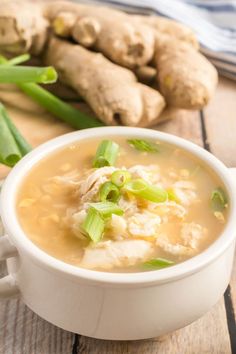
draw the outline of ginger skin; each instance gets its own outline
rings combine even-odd
[[[131,16],[115,9],[98,6],[93,6],[80,4],[64,1],[57,1],[53,2],[49,2],[44,9],[45,16],[49,19],[50,22],[54,21],[65,12],[75,14],[77,18],[75,26],[71,33],[76,41],[80,44],[87,47],[91,47],[102,53],[114,62],[121,65],[129,68],[133,68],[144,65],[152,59],[154,53],[155,41],[154,31],[144,24],[133,21]],[[60,35],[54,25],[54,30],[56,34]],[[68,23],[65,20],[65,29]]]
[[[29,3],[25,4],[18,0],[1,0],[0,5],[0,49],[12,53],[22,53],[30,50],[32,54],[38,55],[42,50],[47,39],[49,23],[43,16],[42,7],[37,4]]]
[[[197,50],[199,49],[199,44],[195,34],[191,29],[184,25],[173,20],[169,19],[159,16],[147,16],[143,15],[143,16],[132,15],[133,20],[138,21],[136,22],[142,23],[149,27],[154,31],[157,42],[160,34],[167,35],[171,37],[175,40],[176,39],[180,41],[185,42],[192,46]]]
[[[99,53],[91,52],[79,45],[72,44],[54,37],[50,40],[45,57],[45,63],[53,65],[58,72],[61,80],[76,90],[85,100],[90,106],[99,118],[107,124],[113,125],[121,123],[125,125],[137,126],[141,120],[146,122],[145,125],[150,125],[152,121],[157,119],[165,105],[164,99],[159,92],[147,86],[137,82],[135,75],[130,70],[121,67],[111,62]]]
[[[72,30],[74,26],[76,21],[76,15],[70,12],[61,12],[52,22],[52,26],[54,29],[55,33],[57,33],[60,37],[64,37],[66,38],[70,36],[72,32]]]
[[[213,95],[217,85],[218,79],[218,75],[214,66],[201,54],[188,44],[180,41],[173,41],[169,36],[159,36],[159,43],[157,40],[156,49],[156,57],[157,79],[160,91],[163,95],[169,105],[177,108],[192,109],[201,109],[207,104]]]

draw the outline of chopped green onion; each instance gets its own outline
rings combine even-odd
[[[109,166],[113,166],[115,163],[119,150],[119,145],[114,142],[110,140],[104,140],[99,144],[93,163],[93,167],[100,168],[98,167]]]
[[[221,187],[219,187],[212,191],[211,198],[211,206],[214,211],[221,211],[226,207],[228,202],[227,199],[226,195],[224,191]]]
[[[24,138],[13,123],[8,115],[8,114],[4,106],[0,103],[0,113],[4,118],[4,119],[14,138],[17,144],[22,156],[21,157],[25,155],[30,151],[32,150],[32,148]]]
[[[167,188],[168,200],[173,201],[177,203],[180,203],[180,201],[176,194],[172,188],[169,188],[168,190]]]
[[[157,187],[153,185],[148,184],[147,182],[142,179],[135,179],[137,180],[132,180],[126,184],[125,183],[124,189],[133,194],[144,199],[157,203],[164,202],[167,200],[168,196],[167,192],[163,189]]]
[[[152,259],[144,263],[143,266],[148,269],[159,269],[168,267],[174,264],[174,262],[173,261],[162,258],[154,258],[156,259]]]
[[[117,187],[121,187],[131,179],[131,175],[130,172],[123,170],[119,170],[114,172],[113,173],[111,176],[111,182],[117,186]]]
[[[154,142],[150,142],[146,140],[138,139],[130,139],[126,141],[137,150],[139,151],[148,152],[158,152],[159,150],[158,146]]]
[[[13,66],[6,64],[2,64],[0,67],[0,83],[31,83],[35,82],[40,83],[52,83],[56,81],[57,79],[57,74],[54,68],[52,67],[47,67],[43,68],[39,67],[19,66]]]
[[[86,218],[82,225],[83,230],[84,230],[91,240],[95,243],[101,240],[104,230],[105,226],[105,222],[100,213],[93,208],[89,208],[88,211]]]
[[[30,55],[28,54],[23,54],[21,55],[20,55],[11,59],[7,60],[4,56],[0,55],[0,65],[5,64],[12,66],[13,65],[17,65],[27,61],[30,59]]]
[[[108,181],[101,185],[99,192],[100,198],[101,201],[104,202],[108,201],[115,202],[119,200],[120,196],[120,192],[117,186],[112,183],[113,182]]]
[[[91,207],[97,210],[102,216],[106,218],[111,216],[113,214],[119,215],[123,215],[124,212],[123,211],[118,205],[112,202],[106,201],[108,202],[101,202],[93,203],[89,203],[90,207]]]
[[[19,161],[22,156],[18,146],[10,129],[6,121],[5,122],[4,112],[4,108],[1,104],[0,107],[0,163],[2,163],[10,167],[12,167]]]
[[[74,128],[79,129],[91,128],[93,127],[104,126],[104,124],[97,119],[90,116],[80,111],[69,104],[64,102],[60,99],[40,86],[34,83],[27,83],[23,84],[18,84],[19,88],[30,97],[39,104],[46,109],[46,110],[70,125]]]
[[[30,59],[30,54],[26,53],[24,54],[23,54],[8,60],[7,64],[11,66],[18,65],[27,61]]]

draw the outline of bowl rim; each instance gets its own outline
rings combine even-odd
[[[199,146],[187,140],[174,135],[154,130],[142,128],[124,127],[101,127],[87,129],[66,134],[51,140],[41,145],[28,154],[20,161],[16,165],[9,174],[3,184],[0,200],[0,214],[6,231],[9,237],[20,253],[25,253],[36,263],[51,271],[63,273],[64,275],[92,283],[96,283],[110,285],[114,286],[116,284],[120,286],[147,285],[172,281],[181,278],[199,271],[220,256],[232,243],[236,236],[232,230],[235,225],[236,228],[236,185],[228,168],[213,155]],[[107,136],[123,136],[155,139],[169,143],[188,151],[213,170],[223,183],[229,196],[229,207],[228,221],[221,235],[205,250],[199,254],[187,260],[172,267],[159,270],[155,270],[147,272],[127,273],[113,273],[90,270],[74,266],[59,260],[48,254],[35,245],[25,234],[18,221],[15,208],[17,192],[18,187],[24,177],[34,165],[46,156],[59,149],[82,140],[92,138],[106,137]]]

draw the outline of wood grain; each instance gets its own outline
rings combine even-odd
[[[101,341],[81,336],[77,336],[53,326],[33,313],[18,299],[5,300],[0,303],[0,354],[68,354],[72,353],[101,354],[183,354],[228,354],[232,353],[224,300],[223,297],[214,308],[199,320],[186,327],[164,337],[144,341],[122,342]],[[235,156],[229,156],[236,151],[235,141],[231,130],[234,126],[232,108],[236,113],[236,108],[232,100],[233,95],[236,85],[222,79],[217,94],[218,99],[213,100],[205,111],[206,119],[202,122],[198,112],[190,112],[174,120],[158,125],[155,129],[180,136],[202,146],[204,145],[202,123],[204,123],[209,144],[214,153],[229,165],[236,165]],[[0,95],[0,99],[4,100],[13,119],[16,124],[31,143],[35,146],[52,137],[68,132],[71,128],[56,120],[34,104],[29,105],[21,96],[14,96],[16,92],[10,93],[4,90]],[[236,308],[236,265],[235,263],[231,286],[230,295],[235,310]],[[229,118],[225,119],[224,124],[220,123],[226,111]],[[218,109],[220,100],[225,106]],[[1,266],[0,271],[5,272],[5,267]]]
[[[110,354],[127,354],[180,354],[184,353],[191,354],[201,354],[205,353],[212,354],[227,354],[231,353],[230,345],[227,326],[225,319],[224,303],[222,298],[221,300],[212,310],[199,320],[184,328],[164,337],[154,339],[138,341],[128,341],[124,342],[118,341],[114,342],[108,341],[98,340],[86,337],[79,337],[77,347],[77,353]]]
[[[211,152],[224,162],[227,166],[236,167],[236,86],[235,82],[225,78],[220,78],[218,88],[214,97],[206,109],[204,110],[206,127],[208,139],[209,145],[210,143]]]

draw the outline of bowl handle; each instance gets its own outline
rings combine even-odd
[[[4,277],[0,279],[0,298],[12,296],[17,294],[20,292],[18,287],[14,278],[11,274],[9,274]],[[16,247],[12,244],[7,235],[0,237],[0,261],[4,261],[8,258],[16,256],[18,253]]]

